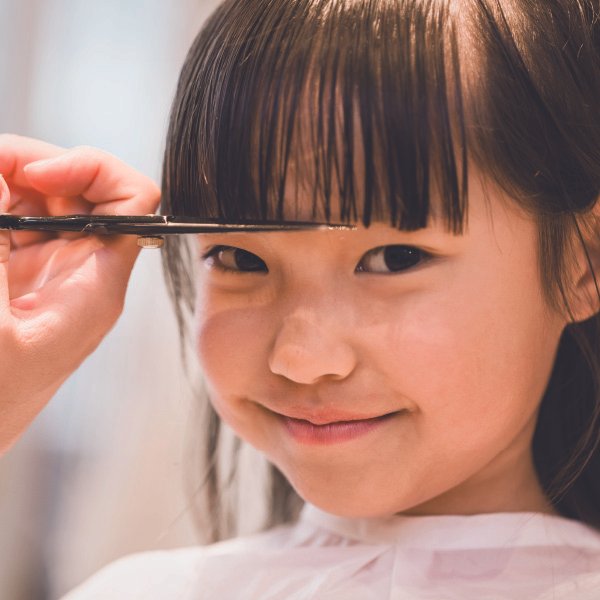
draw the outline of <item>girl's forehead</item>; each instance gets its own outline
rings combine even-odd
[[[345,222],[360,224],[363,216],[359,210],[353,219],[342,218],[342,203],[339,193],[332,193],[327,204],[322,197],[314,196],[312,189],[296,185],[298,181],[290,180],[286,182],[283,206],[283,219],[292,221]],[[433,198],[428,217],[427,228],[438,229],[444,229],[441,203],[439,197]],[[386,224],[390,223],[389,215],[380,214],[374,217],[372,221]]]
[[[339,187],[335,185],[331,186],[329,197],[326,200],[322,192],[315,193],[315,178],[313,164],[305,155],[300,168],[300,160],[290,157],[285,179],[283,198],[283,220],[290,220],[330,222],[350,221],[358,225],[362,220],[363,203],[360,198],[364,190],[365,180],[364,169],[357,159],[355,172],[357,193],[358,198],[356,214],[350,219],[343,219],[344,209]],[[444,217],[444,205],[441,194],[432,182],[426,228],[436,229],[441,231],[446,229],[446,221]],[[372,220],[381,223],[389,224],[391,220],[389,210],[384,210],[373,216]],[[386,198],[375,199],[374,204],[380,207],[388,207],[389,203]],[[481,183],[474,187],[477,196],[481,196]]]
[[[281,218],[289,220],[348,221],[361,222],[366,211],[370,214],[367,221],[398,222],[398,214],[423,212],[426,216],[426,227],[446,228],[448,205],[455,203],[461,189],[446,194],[440,191],[455,174],[460,188],[460,164],[452,166],[443,165],[437,139],[429,140],[427,148],[420,148],[407,130],[396,136],[377,127],[376,120],[368,124],[358,96],[345,97],[341,86],[333,84],[328,78],[320,79],[318,69],[313,74],[310,68],[306,84],[299,92],[294,117],[291,122],[280,116],[267,125],[265,121],[250,121],[251,140],[250,169],[257,196],[272,208],[279,205],[282,209]],[[278,148],[266,155],[265,148]],[[265,199],[264,191],[267,187],[271,190]],[[325,97],[327,107],[322,106]]]

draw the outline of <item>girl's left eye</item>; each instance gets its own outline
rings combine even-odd
[[[258,256],[243,249],[227,246],[220,245],[212,248],[201,257],[209,268],[214,268],[221,271],[233,273],[264,272],[269,272],[266,264]]]
[[[356,272],[383,273],[395,273],[407,270],[414,267],[420,263],[425,262],[433,256],[418,248],[401,245],[388,245],[373,249],[365,254],[356,268]]]

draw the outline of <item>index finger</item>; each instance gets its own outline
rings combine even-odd
[[[33,188],[51,197],[80,197],[95,205],[92,210],[92,214],[146,214],[153,211],[157,208],[160,196],[160,191],[152,179],[134,169],[110,153],[92,147],[82,146],[67,151],[52,159],[35,162],[24,166],[25,175]]]
[[[0,134],[0,174],[13,185],[27,188],[31,187],[29,181],[25,175],[24,168],[29,163],[40,160],[57,157],[66,151],[65,149],[55,145],[35,139],[17,135],[16,134]]]

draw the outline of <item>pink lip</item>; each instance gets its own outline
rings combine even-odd
[[[317,425],[305,420],[288,417],[281,415],[283,423],[287,430],[296,441],[307,444],[331,444],[350,440],[366,434],[380,426],[397,414],[396,412],[378,417],[361,420],[343,421],[335,422],[322,425]]]

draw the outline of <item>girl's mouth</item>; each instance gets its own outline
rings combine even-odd
[[[402,411],[398,411],[377,417],[368,419],[347,421],[341,421],[329,423],[322,425],[316,425],[308,421],[301,419],[297,419],[280,415],[280,417],[286,429],[293,438],[300,443],[309,444],[331,444],[350,440],[366,434],[375,429],[381,426]]]

